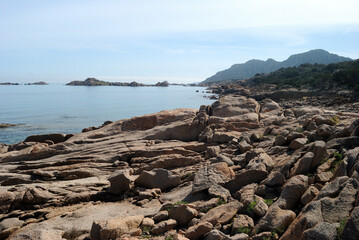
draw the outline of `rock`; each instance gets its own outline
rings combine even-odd
[[[353,240],[357,239],[357,236],[359,236],[359,207],[355,207],[353,211],[351,213],[349,218],[344,227],[342,235],[342,239]]]
[[[233,240],[248,240],[250,239],[249,235],[244,233],[239,233],[241,234],[237,234],[231,237],[230,239]]]
[[[93,222],[90,234],[92,240],[106,240],[115,239],[120,237],[125,234],[129,233],[139,227],[145,216],[141,215],[136,215],[138,216],[131,216],[114,218],[106,221],[107,220],[99,221],[95,221]]]
[[[258,184],[254,183],[252,184],[250,184],[243,187],[238,191],[236,192],[235,197],[236,199],[240,200],[241,203],[246,207],[253,201],[255,196],[255,192],[257,191]]]
[[[66,134],[54,133],[56,134],[51,134],[37,135],[33,135],[28,137],[23,141],[26,142],[39,142],[44,143],[48,140],[49,140],[55,143],[55,144],[66,141]]]
[[[323,161],[327,159],[328,155],[329,156],[327,152],[326,143],[323,141],[316,141],[310,145],[307,151],[310,152],[314,153],[314,156],[312,161],[311,168],[314,168],[320,165]]]
[[[337,236],[337,231],[336,227],[332,224],[325,222],[320,222],[312,228],[307,230],[303,232],[303,240],[309,240],[313,239],[320,240],[335,240]]]
[[[326,144],[327,148],[330,149],[340,149],[344,148],[351,149],[356,147],[359,146],[359,136],[352,136],[348,137],[336,138],[329,140]]]
[[[253,209],[253,213],[256,215],[261,217],[265,215],[268,209],[268,205],[259,197],[257,196],[255,197],[256,203],[256,204],[254,208]]]
[[[177,221],[178,225],[182,226],[187,225],[190,220],[198,215],[198,211],[197,210],[186,205],[176,205],[178,206],[174,206],[169,212],[169,218],[174,219]]]
[[[141,227],[141,229],[150,229],[154,227],[155,225],[155,223],[153,219],[146,217],[142,220]]]
[[[239,149],[241,153],[244,153],[252,149],[253,147],[245,141],[241,141],[238,145]]]
[[[271,187],[276,186],[281,186],[283,185],[285,181],[285,177],[284,176],[281,172],[277,171],[272,171],[265,180],[264,179],[261,183],[266,185],[267,186]]]
[[[220,154],[219,154],[214,161],[211,161],[212,164],[215,163],[223,162],[227,164],[229,166],[233,166],[234,164],[232,160],[228,157],[224,155]]]
[[[314,157],[314,153],[310,152],[307,152],[304,156],[299,159],[298,159],[293,168],[291,171],[291,176],[297,175],[300,174],[306,173],[311,169],[312,163]]]
[[[213,130],[208,126],[200,133],[198,141],[199,140],[201,142],[212,142],[213,136]]]
[[[322,172],[320,173],[315,175],[315,178],[316,182],[325,183],[330,181],[333,176],[333,173],[331,172]]]
[[[23,198],[22,202],[26,204],[38,204],[45,203],[48,201],[53,198],[53,194],[52,194],[46,190],[41,189],[36,187],[30,187],[32,188],[27,189],[23,197]]]
[[[254,231],[258,232],[263,231],[270,231],[279,229],[283,230],[287,228],[292,222],[296,217],[296,215],[293,211],[289,210],[283,210],[277,206],[276,205],[272,205],[268,210],[265,216],[260,220],[256,226],[255,225]]]
[[[252,240],[264,240],[269,239],[267,240],[272,239],[279,239],[279,237],[277,233],[273,232],[262,232],[258,234],[257,234],[252,237]]]
[[[212,164],[201,169],[197,172],[195,177],[193,183],[192,193],[194,193],[202,191],[207,189],[214,184],[217,184],[222,185],[234,178],[235,174],[233,170],[225,163],[221,162],[222,163],[218,163]]]
[[[180,177],[165,169],[154,169],[150,171],[143,171],[140,175],[135,181],[135,185],[144,187],[149,188],[159,188],[162,190],[164,190],[178,186],[181,182]]]
[[[301,199],[301,203],[304,205],[308,204],[311,201],[318,195],[319,191],[316,187],[312,186],[310,186],[305,192],[302,196]]]
[[[201,222],[205,221],[209,222],[213,225],[216,225],[217,223],[224,224],[228,223],[236,214],[240,208],[241,209],[244,205],[237,201],[234,201],[229,203],[221,205],[210,210],[201,218]]]
[[[208,189],[208,193],[210,197],[215,198],[219,198],[223,199],[226,203],[230,197],[231,199],[231,193],[225,188],[217,184],[215,184],[209,187],[211,188]]]
[[[313,107],[303,107],[301,108],[294,108],[293,111],[296,118],[298,118],[303,116],[310,117],[308,116],[318,115],[324,112],[323,111],[323,110]]]
[[[159,197],[161,194],[161,189],[157,188],[153,188],[155,189],[146,189],[143,191],[138,191],[138,200],[148,199],[152,199],[159,198]]]
[[[296,150],[296,149],[300,149],[301,148],[306,144],[308,139],[306,138],[297,138],[293,140],[292,140],[288,147],[288,148]]]
[[[317,130],[317,135],[324,138],[328,138],[331,134],[333,130],[331,126],[324,124],[320,126]]]
[[[31,239],[42,240],[63,240],[62,236],[63,232],[64,231],[52,229],[35,229],[37,230],[33,230],[22,232],[18,233],[20,234],[15,234],[15,236],[10,237],[9,240],[27,240]]]
[[[235,218],[233,222],[233,226],[231,231],[231,235],[235,235],[237,233],[247,232],[247,233],[251,232],[254,227],[254,222],[252,218],[246,215],[240,214]]]
[[[276,137],[274,143],[275,146],[282,146],[286,144],[286,138],[284,136],[280,135],[279,135],[277,136]]]
[[[117,171],[111,175],[110,176],[108,179],[110,182],[110,188],[107,190],[111,193],[120,195],[121,194],[130,190],[132,180],[130,176],[129,171],[123,170],[119,170],[121,171]]]
[[[17,219],[19,218],[13,217],[15,218],[9,218],[5,219],[0,222],[0,239],[5,239],[11,234],[20,228],[24,223],[24,221]]]
[[[250,160],[246,167],[246,169],[254,169],[259,170],[268,171],[268,172],[272,170],[274,166],[274,163],[271,157],[266,153],[259,153],[256,157]]]
[[[308,187],[308,177],[303,175],[296,175],[288,180],[283,187],[281,194],[279,198],[274,204],[282,208],[283,209],[293,209],[294,207],[300,199]]]
[[[0,190],[0,214],[7,213],[10,208],[11,204],[14,200],[15,199],[15,195],[12,193],[8,191],[2,190]]]
[[[155,226],[151,231],[152,234],[159,235],[164,233],[170,230],[175,228],[177,225],[177,224],[176,220],[172,219],[170,219],[161,222],[155,225]]]
[[[168,211],[164,210],[162,211],[160,211],[153,216],[153,220],[156,222],[161,222],[159,221],[167,220],[169,215]]]
[[[212,157],[217,157],[217,156],[220,152],[220,147],[218,146],[210,146],[207,148],[206,155],[207,153],[207,157],[211,158]]]
[[[207,233],[204,238],[204,240],[222,240],[225,236],[226,235],[222,232],[216,229],[213,229]]]
[[[213,227],[213,226],[210,222],[204,221],[205,222],[201,222],[196,225],[191,227],[186,230],[185,237],[190,238],[188,239],[194,240],[198,239],[203,236],[210,231]]]
[[[267,177],[268,173],[267,171],[251,169],[252,170],[246,170],[236,175],[234,179],[225,184],[225,188],[226,188],[233,194],[235,193],[244,186],[253,183],[258,183],[265,179]]]
[[[253,99],[251,98],[247,98],[242,96],[238,97],[230,96],[224,96],[224,97],[212,104],[212,116],[223,117],[233,117],[242,115],[250,113],[254,113],[258,114],[260,107],[259,103]]]

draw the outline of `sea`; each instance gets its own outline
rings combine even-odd
[[[4,123],[17,124],[17,126],[6,128],[0,128],[0,143],[11,144],[24,140],[27,136],[32,135],[51,133],[80,133],[83,128],[102,125],[107,120],[114,121],[157,112],[163,110],[167,110],[179,108],[193,108],[198,109],[202,105],[210,105],[215,101],[208,98],[212,94],[206,93],[206,89],[202,87],[176,86],[162,87],[129,87],[107,86],[96,86],[92,87],[84,86],[68,86],[64,84],[50,84],[48,85],[0,85],[0,123]]]

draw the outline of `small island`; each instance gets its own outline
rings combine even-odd
[[[0,129],[5,128],[17,126],[17,124],[2,123],[0,123]]]
[[[134,87],[153,86],[168,87],[169,85],[170,84],[166,81],[156,83],[158,84],[152,85],[148,85],[140,83],[134,81],[129,83],[125,82],[110,82],[99,80],[95,78],[87,78],[86,80],[82,81],[73,81],[69,83],[65,84],[71,86],[127,86]]]
[[[5,83],[0,83],[0,85],[21,85],[18,83],[4,82]]]
[[[39,82],[29,83],[24,84],[26,85],[47,85],[49,84],[43,81],[37,81]]]

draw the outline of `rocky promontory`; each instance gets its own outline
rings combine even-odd
[[[0,144],[1,171],[0,176],[0,239],[20,240],[25,239],[90,239],[97,240],[120,239],[249,239],[356,239],[359,234],[359,114],[355,108],[348,111],[347,105],[312,105],[316,100],[315,96],[299,100],[292,104],[289,99],[275,101],[269,98],[257,99],[237,93],[223,96],[210,106],[202,106],[198,109],[178,109],[112,122],[107,122],[98,128],[90,128],[79,134],[55,134],[31,136],[22,142],[10,145]]]

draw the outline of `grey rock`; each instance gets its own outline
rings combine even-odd
[[[312,228],[309,229],[303,232],[303,240],[313,240],[311,239],[320,240],[335,240],[337,236],[337,231],[336,227],[332,224],[325,222],[320,222]]]
[[[181,182],[180,177],[165,169],[163,169],[157,168],[159,169],[154,169],[150,171],[143,171],[140,175],[135,181],[135,185],[144,187],[149,188],[159,188],[162,190],[164,190],[178,186]]]

